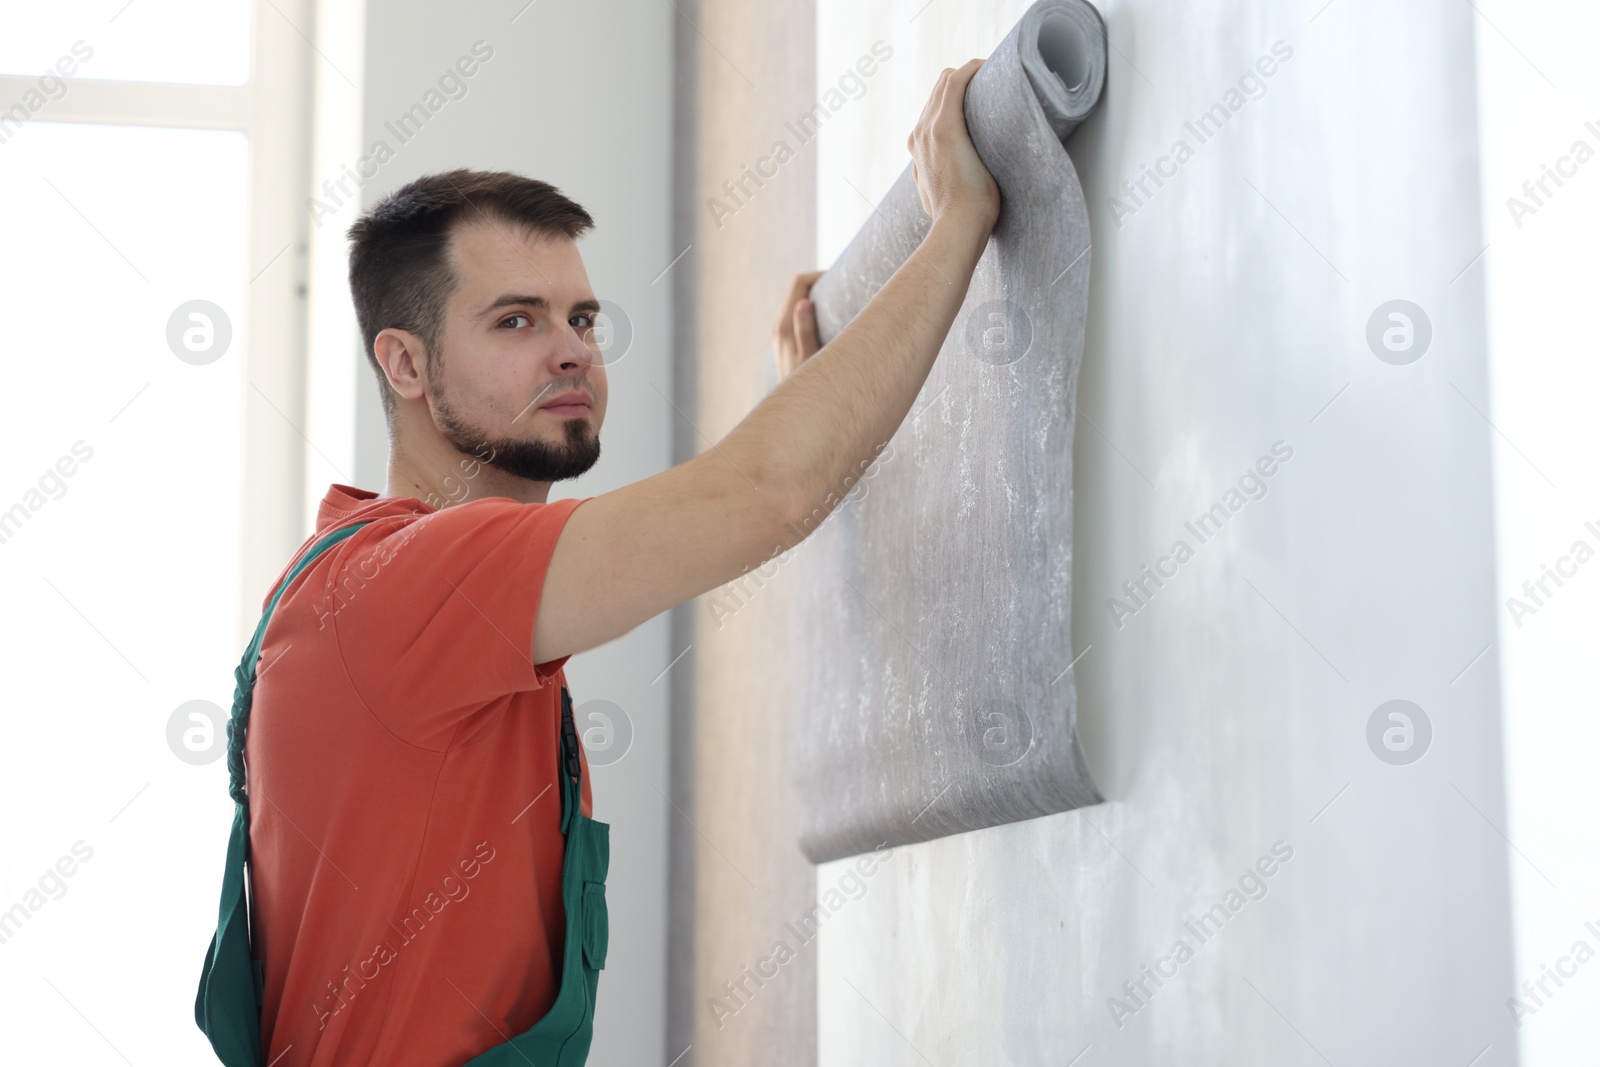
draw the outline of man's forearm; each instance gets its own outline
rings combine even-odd
[[[843,495],[845,478],[857,476],[900,426],[922,387],[967,292],[972,273],[987,242],[988,229],[968,218],[945,216],[934,222],[922,243],[847,326],[786,379],[728,434],[718,449],[737,464],[743,456],[764,478],[764,488],[776,495],[792,517],[823,508],[830,491]]]

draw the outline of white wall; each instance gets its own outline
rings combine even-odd
[[[1600,125],[1600,83],[1590,50],[1600,31],[1600,13],[1593,5],[1545,0],[1537,3],[1482,2],[1478,45],[1485,159],[1485,276],[1488,283],[1493,407],[1499,553],[1499,653],[1504,663],[1509,807],[1506,834],[1517,849],[1512,865],[1518,996],[1529,1008],[1518,1034],[1525,1063],[1540,1067],[1591,1064],[1600,1042],[1600,963],[1578,964],[1577,942],[1600,950],[1600,851],[1595,847],[1600,804],[1593,787],[1593,754],[1600,742],[1600,724],[1593,713],[1597,684],[1594,649],[1600,637],[1600,579],[1591,563],[1577,567],[1571,548],[1581,539],[1593,553],[1600,539],[1585,523],[1600,525],[1600,477],[1593,463],[1600,441],[1594,414],[1598,379],[1592,306],[1600,275],[1592,250],[1600,222],[1600,147]],[[1557,585],[1545,576],[1545,566],[1569,572]],[[1590,154],[1580,166],[1572,149],[1581,140]],[[1542,579],[1545,587],[1531,598],[1522,586]],[[1543,990],[1522,991],[1522,982],[1545,982]],[[1522,185],[1542,179],[1532,198]],[[1545,179],[1546,167],[1568,173]]]
[[[510,170],[551,182],[590,211],[598,227],[579,244],[596,296],[623,306],[633,323],[634,341],[626,355],[608,367],[610,395],[600,462],[587,476],[553,487],[551,499],[596,495],[669,467],[672,388],[668,283],[653,284],[675,255],[669,251],[672,7],[640,0],[602,0],[592,3],[426,3],[419,0],[368,0],[363,146],[383,137],[397,153],[360,192],[366,204],[414,177],[459,166]],[[668,618],[663,615],[604,647],[574,657],[566,668],[583,732],[586,701],[609,700],[632,722],[632,748],[617,763],[593,768],[594,817],[611,824],[612,858],[608,882],[611,946],[602,979],[591,1065],[665,1064],[666,863],[669,723],[667,716]],[[481,39],[495,51],[469,81],[465,97],[447,102],[416,137],[402,146],[383,126],[419,101],[443,71]],[[374,377],[364,361],[354,365],[360,406],[355,466],[357,485],[382,489],[387,448]]]
[[[1135,0],[1102,6],[1114,49],[1102,111],[1068,144],[1082,174],[1095,234],[1089,331],[1078,400],[1074,629],[1084,738],[1106,805],[900,849],[823,930],[819,958],[819,1062],[825,1065],[943,1063],[1513,1064],[1512,959],[1498,696],[1492,503],[1482,275],[1471,265],[1481,249],[1472,7],[1451,1]],[[819,263],[828,264],[871,209],[851,185],[875,201],[904,166],[905,140],[939,69],[988,53],[1025,8],[1023,0],[965,7],[912,0],[820,0],[818,90],[881,36],[896,50],[863,97],[824,130],[819,158]],[[1136,615],[1117,627],[1105,603],[1280,440],[1294,452],[1247,505]],[[1433,328],[1428,351],[1406,366],[1380,360],[1365,336],[1373,311],[1395,298],[1420,304]],[[1395,698],[1420,705],[1433,728],[1424,756],[1405,766],[1382,761],[1367,742],[1373,712]],[[1278,65],[1204,144],[1184,128],[1281,41]],[[1185,929],[1278,844],[1282,862],[1206,941]],[[1107,202],[1182,137],[1195,151],[1170,180],[1119,210]],[[1123,991],[1151,963],[1171,976],[1135,999]],[[845,876],[844,861],[818,868],[819,894]],[[1182,938],[1193,958],[1160,964]]]

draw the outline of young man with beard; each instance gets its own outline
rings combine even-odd
[[[896,430],[920,390],[960,305],[999,211],[999,194],[968,139],[961,104],[977,60],[942,73],[908,143],[930,228],[924,242],[841,334],[820,351],[807,292],[815,272],[796,277],[774,331],[782,383],[713,448],[660,474],[596,497],[546,503],[552,484],[585,473],[598,460],[609,387],[592,330],[599,307],[575,241],[593,226],[589,214],[548,184],[514,175],[461,170],[414,180],[375,205],[351,230],[350,287],[387,413],[392,454],[384,494],[333,484],[320,505],[316,533],[286,569],[261,645],[244,757],[248,778],[254,956],[261,960],[261,1051],[274,1067],[432,1067],[491,1062],[519,1036],[559,1024],[560,1063],[582,1062],[605,945],[603,824],[591,823],[587,766],[566,725],[565,661],[761,564],[796,541],[795,524]],[[583,826],[585,854],[574,868],[570,833]]]

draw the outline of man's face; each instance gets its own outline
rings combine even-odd
[[[575,243],[563,237],[526,236],[510,225],[499,222],[468,224],[454,231],[450,253],[459,284],[447,301],[440,343],[443,360],[431,360],[429,398],[440,432],[458,451],[528,481],[549,482],[576,477],[592,467],[601,454],[598,436],[606,408],[607,381],[593,329],[598,306]]]

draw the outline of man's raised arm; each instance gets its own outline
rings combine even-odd
[[[836,338],[802,363],[713,448],[663,473],[594,498],[574,509],[557,540],[538,605],[532,653],[535,664],[584,651],[615,639],[661,612],[735,578],[803,539],[800,517],[810,515],[893,436],[918,394],[964,299],[974,270],[998,215],[999,193],[971,144],[962,110],[965,87],[981,61],[942,73],[909,140],[921,203],[933,222],[919,247]]]

